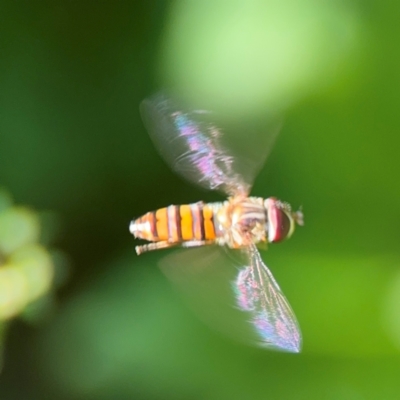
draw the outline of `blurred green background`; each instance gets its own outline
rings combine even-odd
[[[38,1],[0,1],[0,184],[9,190],[18,204],[56,212],[59,221],[55,245],[70,256],[70,280],[58,293],[58,305],[52,316],[34,327],[16,319],[7,333],[0,389],[0,399],[349,399],[398,399],[400,395],[400,373],[399,146],[400,142],[399,5],[388,2],[294,0],[270,1]],[[157,267],[162,251],[137,257],[128,227],[131,218],[168,204],[221,200],[218,194],[204,192],[179,179],[158,156],[141,122],[138,108],[141,100],[159,88],[173,86],[195,101],[204,100],[232,117],[229,124],[246,127],[247,120],[263,127],[266,109],[285,113],[285,124],[267,164],[258,176],[252,193],[265,197],[273,195],[303,207],[306,225],[289,241],[262,254],[293,306],[302,328],[304,343],[302,354],[294,355],[269,352],[233,342],[201,323]],[[246,141],[257,147],[257,134],[246,136]]]

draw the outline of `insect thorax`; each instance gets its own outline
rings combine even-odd
[[[232,248],[237,248],[249,245],[251,243],[266,242],[266,213],[263,199],[258,197],[232,197],[227,201],[219,204],[218,210],[215,210],[215,227],[218,239],[218,243],[222,245],[227,245]]]

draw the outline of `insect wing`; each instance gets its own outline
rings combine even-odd
[[[236,293],[237,304],[240,309],[250,316],[250,322],[254,327],[259,337],[261,345],[270,348],[291,352],[299,352],[301,348],[301,334],[299,326],[293,311],[286,298],[266,265],[262,261],[260,254],[255,245],[250,245],[247,254],[249,261],[249,265],[242,269],[239,273],[234,285]]]
[[[230,195],[248,194],[257,173],[264,163],[276,136],[279,131],[280,123],[273,123],[266,134],[257,136],[257,146],[251,139],[248,129],[236,138],[236,142],[232,140],[233,136],[224,135],[220,129],[210,120],[211,113],[206,111],[185,111],[178,102],[162,92],[143,101],[141,105],[141,112],[144,123],[159,152],[175,172],[191,182],[209,190],[218,190]],[[231,140],[236,146],[229,145],[229,136]]]
[[[236,341],[253,344],[259,343],[257,333],[248,321],[248,315],[236,307],[235,294],[232,285],[237,276],[238,270],[228,252],[224,248],[207,246],[188,250],[176,250],[161,259],[159,264],[161,269],[172,282],[181,294],[184,301],[205,324]]]

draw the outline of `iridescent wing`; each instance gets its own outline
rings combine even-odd
[[[224,134],[210,119],[211,113],[206,111],[187,111],[175,100],[162,92],[143,101],[141,105],[141,112],[144,123],[157,149],[173,170],[189,181],[209,190],[218,190],[230,195],[248,194],[257,173],[264,163],[276,136],[279,131],[280,123],[272,119],[265,134],[255,136],[252,141],[251,128],[246,126],[246,132],[241,132],[238,136]]]
[[[211,328],[237,341],[252,344],[257,344],[258,338],[254,329],[248,321],[248,316],[237,307],[232,283],[236,278],[238,270],[234,266],[229,254],[225,249],[218,246],[205,246],[188,250],[178,249],[163,257],[160,261],[160,268],[172,282],[182,295],[184,300],[203,322]]]
[[[277,283],[268,268],[263,262],[259,253],[254,243],[247,249],[249,262],[249,266],[247,266],[240,271],[234,284],[236,295],[237,304],[239,308],[250,316],[250,322],[254,327],[259,336],[261,345],[270,348],[292,352],[299,352],[301,348],[301,334],[299,326],[293,311]]]
[[[244,259],[249,262],[249,266],[243,266],[243,256],[240,252],[219,247],[211,247],[207,246],[189,250],[177,250],[166,256],[160,262],[161,269],[181,291],[191,307],[203,321],[215,329],[236,340],[264,347],[291,352],[299,352],[301,340],[297,321],[288,303],[268,269],[263,263],[256,248],[250,248],[248,253],[244,254]]]

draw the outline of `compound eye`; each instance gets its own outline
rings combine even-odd
[[[279,204],[276,199],[271,199],[267,199],[268,230],[268,242],[278,242],[283,240],[290,236],[292,229],[293,221],[287,213],[279,207]]]

